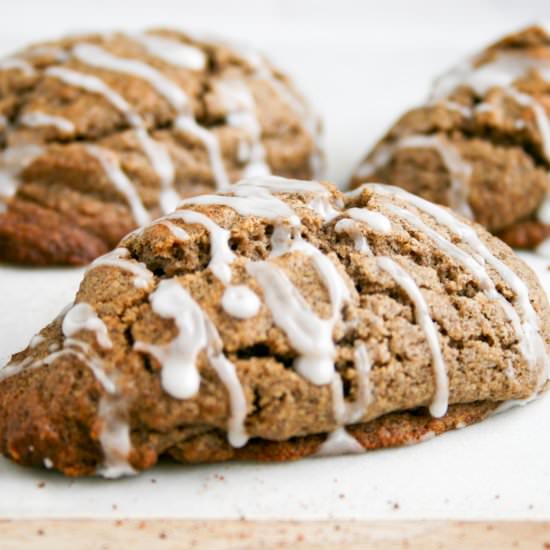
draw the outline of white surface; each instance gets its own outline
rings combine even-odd
[[[163,465],[137,478],[111,482],[96,479],[72,481],[50,472],[24,469],[0,460],[0,517],[45,516],[240,518],[322,519],[327,518],[550,518],[550,433],[547,428],[550,408],[550,396],[532,404],[489,419],[481,424],[410,447],[349,457],[313,459],[291,464],[273,465],[240,464],[188,467]],[[394,0],[378,1],[305,1],[206,0],[186,2],[179,0],[62,1],[20,0],[3,8],[0,23],[0,51],[7,52],[30,41],[80,29],[136,28],[167,24],[219,33],[258,45],[283,67],[288,68],[325,117],[330,177],[343,184],[361,155],[403,109],[422,100],[432,77],[451,63],[500,34],[539,18],[550,18],[550,5],[545,1],[466,1],[458,2]],[[24,347],[32,335],[73,299],[82,270],[19,270],[0,266],[0,359]],[[526,255],[538,270],[550,290],[549,262]]]

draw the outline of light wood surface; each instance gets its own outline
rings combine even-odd
[[[528,522],[380,521],[363,522],[345,521],[310,522],[151,520],[38,520],[16,521],[0,520],[0,546],[1,550],[37,549],[74,550],[100,549],[105,550],[120,548],[136,550],[145,549],[223,549],[294,548],[305,549],[332,548],[388,550],[401,549],[417,550],[473,548],[486,550],[531,549],[550,549],[550,522]]]

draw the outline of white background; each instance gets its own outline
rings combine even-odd
[[[308,460],[293,464],[273,465],[236,464],[193,467],[162,466],[135,479],[110,482],[95,479],[72,481],[50,472],[24,470],[0,460],[0,517],[39,516],[140,516],[319,519],[328,518],[550,518],[550,466],[549,397],[526,407],[491,419],[477,426],[451,433],[417,446],[350,457]],[[399,0],[366,1],[258,0],[95,0],[87,2],[72,0],[0,0],[0,52],[7,53],[29,42],[81,30],[135,29],[166,25],[220,34],[256,45],[292,74],[325,119],[330,178],[343,185],[360,157],[400,112],[424,99],[431,78],[457,60],[504,33],[536,20],[550,19],[550,5],[547,1]],[[0,266],[0,359],[24,347],[32,334],[46,323],[72,298],[82,272],[78,270],[22,270]],[[547,262],[529,259],[549,284]]]

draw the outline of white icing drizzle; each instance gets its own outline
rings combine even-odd
[[[189,239],[189,234],[182,228],[176,224],[173,223],[165,219],[161,219],[156,221],[151,225],[162,225],[168,229],[176,240],[181,242],[185,241]]]
[[[132,449],[129,425],[127,421],[122,418],[124,414],[115,398],[104,398],[100,400],[98,411],[98,417],[102,422],[102,427],[99,438],[104,456],[104,461],[97,473],[102,476],[109,479],[113,479],[136,474],[135,470],[131,466],[128,461],[128,458]]]
[[[324,197],[330,197],[330,191],[323,185],[316,181],[302,180],[286,178],[280,176],[270,175],[265,176],[261,176],[245,178],[234,184],[233,187],[241,187],[250,186],[263,188],[273,192],[288,193],[315,193]]]
[[[31,339],[29,343],[29,347],[31,348],[35,348],[45,340],[44,336],[40,334],[35,334]]]
[[[243,172],[243,177],[258,176],[263,176],[271,173],[270,168],[265,160],[266,154],[261,139],[262,130],[256,115],[256,105],[251,92],[243,80],[239,79],[224,79],[216,84],[216,89],[221,99],[224,106],[228,111],[226,118],[229,125],[233,127],[245,130],[248,134],[251,142],[248,148],[248,162]]]
[[[542,59],[528,56],[518,52],[497,53],[493,60],[476,67],[472,60],[466,60],[445,74],[435,82],[432,91],[432,99],[438,99],[447,97],[460,86],[466,86],[472,89],[478,96],[482,96],[493,87],[510,88],[516,80],[524,76],[531,70],[536,70],[545,81],[550,81],[550,63]]]
[[[46,127],[50,126],[55,128],[65,134],[73,134],[75,129],[74,124],[69,120],[65,118],[48,114],[38,111],[23,113],[19,120],[20,124],[30,127]]]
[[[231,208],[243,216],[255,216],[268,219],[275,219],[282,218],[287,219],[294,225],[299,224],[299,219],[293,209],[283,201],[273,196],[267,189],[251,185],[235,185],[230,188],[231,195],[200,195],[186,199],[180,203],[180,207],[190,205],[223,205]]]
[[[476,105],[473,112],[478,113],[490,112],[494,113],[497,111],[497,107],[495,104],[491,103],[492,104],[486,103],[481,103],[477,105]]]
[[[139,60],[119,57],[115,56],[99,46],[91,44],[82,43],[76,45],[73,49],[73,55],[81,62],[92,67],[120,73],[139,78],[146,81],[155,90],[178,112],[188,106],[188,100],[186,95],[182,88],[153,67]]]
[[[224,165],[219,143],[215,134],[198,124],[192,115],[187,113],[179,116],[174,123],[174,127],[183,132],[189,133],[200,141],[204,146],[208,154],[213,174],[217,185],[217,189],[222,190],[226,189],[230,184]]]
[[[323,164],[321,154],[320,138],[318,134],[318,122],[309,106],[300,99],[284,84],[275,76],[261,55],[245,46],[233,44],[231,46],[232,50],[242,57],[255,71],[254,76],[258,79],[267,82],[288,107],[301,118],[307,132],[315,144],[315,148],[310,157],[310,166],[314,178],[320,177],[323,170]]]
[[[527,398],[523,399],[512,399],[502,402],[493,412],[492,410],[491,416],[503,413],[513,408],[522,407],[536,400],[540,397],[540,393],[535,393]]]
[[[168,38],[146,33],[132,35],[133,39],[141,44],[146,49],[148,53],[160,59],[169,64],[180,68],[199,71],[205,69],[207,61],[207,57],[202,50],[196,47]]]
[[[0,59],[0,70],[19,70],[27,76],[34,76],[35,72],[34,68],[31,63],[23,59],[19,58],[11,57],[7,57],[9,58]]]
[[[222,382],[225,386],[229,396],[230,402],[230,417],[228,421],[227,434],[229,443],[234,447],[243,447],[248,441],[249,437],[246,431],[245,424],[247,413],[247,403],[243,388],[237,375],[235,367],[223,354],[223,343],[213,324],[204,313],[204,318],[207,330],[209,344],[207,350],[207,354],[210,365],[215,369]]]
[[[162,213],[168,213],[173,211],[177,206],[181,198],[174,188],[175,174],[175,168],[171,158],[165,146],[161,143],[150,136],[144,126],[136,127],[135,134],[142,148],[149,160],[161,183],[161,189],[159,201]]]
[[[51,459],[50,459],[46,457],[43,461],[44,467],[47,469],[52,469],[54,465]]]
[[[108,394],[115,395],[117,391],[116,385],[113,379],[105,373],[104,366],[100,358],[94,355],[92,348],[86,343],[74,338],[65,337],[63,341],[63,347],[57,351],[51,353],[43,359],[38,361],[36,366],[46,365],[50,365],[59,357],[65,355],[71,355],[75,356],[91,370],[95,377],[100,383]]]
[[[135,342],[135,349],[148,352],[156,358],[162,366],[161,381],[163,389],[170,395],[178,399],[187,399],[197,394],[200,384],[200,379],[196,366],[197,355],[206,346],[207,340],[206,331],[203,319],[203,311],[186,290],[174,279],[168,279],[161,282],[157,288],[149,297],[153,311],[162,318],[173,319],[179,333],[169,344],[161,345],[148,344],[143,342]]]
[[[294,226],[300,226],[299,218],[291,207],[271,193],[315,193],[316,197],[306,205],[320,216],[326,223],[341,213],[330,204],[331,195],[329,190],[318,182],[308,182],[301,180],[287,179],[270,175],[246,178],[232,185],[227,191],[227,195],[201,195],[181,201],[180,206],[192,204],[211,204],[224,205],[232,208],[244,216],[256,216],[268,219],[284,219]]]
[[[121,95],[110,87],[102,80],[95,76],[79,72],[63,67],[54,66],[46,69],[44,74],[58,79],[63,82],[72,86],[80,88],[86,91],[100,95],[117,109],[125,115],[132,126],[141,126],[141,120],[139,116]]]
[[[529,107],[532,111],[535,117],[535,122],[541,136],[543,148],[543,152],[546,159],[550,161],[550,123],[548,119],[548,116],[543,106],[531,96],[528,94],[520,92],[513,88],[509,88],[504,91],[520,105]]]
[[[357,252],[372,255],[372,252],[369,245],[358,224],[350,218],[344,218],[337,222],[334,227],[337,233],[344,233],[350,236],[354,241],[354,247]]]
[[[465,118],[470,118],[472,115],[472,110],[470,107],[466,106],[454,101],[442,99],[443,100],[437,100],[437,104],[444,106],[446,109],[458,112]],[[480,106],[476,106],[476,109]]]
[[[357,423],[362,419],[372,398],[372,389],[369,381],[369,377],[372,364],[368,351],[365,344],[361,343],[356,346],[354,353],[354,358],[355,368],[358,375],[357,382],[357,397],[355,401],[351,402],[347,402],[345,398],[343,382],[341,376],[336,372],[331,384],[333,404],[333,410],[335,419],[339,426]]]
[[[240,319],[248,319],[257,315],[261,307],[261,303],[258,297],[250,288],[245,285],[237,285],[233,286],[229,286],[224,292],[221,303],[225,312],[234,317]]]
[[[71,301],[62,308],[56,317],[55,320],[62,320],[65,315],[74,305],[74,301]]]
[[[275,225],[273,233],[271,237],[271,256],[276,257],[286,253],[289,251],[293,243],[293,230],[298,229],[296,226],[289,226],[280,222]]]
[[[462,159],[456,148],[452,145],[448,139],[441,135],[410,135],[401,138],[393,143],[383,146],[376,152],[374,156],[358,168],[357,173],[358,177],[366,177],[389,162],[395,152],[402,149],[410,149],[419,148],[432,149],[438,153],[449,174],[450,184],[448,195],[449,206],[468,218],[473,219],[473,214],[468,202],[469,188],[469,181],[472,169],[471,165]]]
[[[324,222],[327,223],[339,215],[340,211],[334,208],[330,202],[329,197],[321,195],[316,197],[311,201],[309,202],[307,206],[323,219]]]
[[[355,347],[354,354],[354,362],[356,370],[359,374],[358,381],[358,397],[356,401],[350,405],[346,415],[347,422],[352,423],[358,422],[364,415],[372,398],[372,388],[369,381],[370,372],[372,367],[372,362],[365,344],[361,343]]]
[[[174,189],[175,169],[169,154],[164,145],[152,138],[147,131],[144,120],[120,94],[111,88],[100,78],[61,67],[51,67],[46,70],[45,74],[57,78],[65,83],[82,89],[86,91],[100,95],[124,115],[129,125],[135,129],[135,134],[143,150],[160,180],[162,187],[159,200],[162,212],[167,213],[174,210],[179,200],[179,196]]]
[[[461,240],[470,246],[479,257],[494,269],[513,292],[515,296],[512,303],[521,313],[526,346],[525,355],[527,360],[534,370],[541,372],[540,385],[544,383],[548,377],[550,362],[546,351],[545,344],[540,334],[538,317],[531,303],[527,286],[504,262],[491,253],[474,229],[462,222],[450,212],[417,196],[410,194],[402,189],[378,184],[365,184],[383,196],[397,196],[434,218],[437,222],[446,227]]]
[[[432,318],[427,304],[416,282],[402,267],[389,257],[380,257],[376,259],[378,267],[388,273],[405,292],[414,305],[416,320],[424,332],[432,357],[432,364],[435,380],[435,389],[432,402],[429,408],[432,416],[437,417],[443,416],[447,412],[449,391],[447,372],[442,353],[436,326]]]
[[[24,55],[32,57],[48,56],[54,58],[55,61],[60,62],[68,61],[69,55],[63,48],[52,46],[42,45],[44,46],[34,46],[29,48],[25,50]]]
[[[102,266],[112,266],[131,273],[134,276],[133,283],[136,288],[145,289],[153,282],[153,275],[143,263],[131,259],[129,250],[123,247],[119,247],[108,253],[95,259],[87,270],[90,270]]]
[[[219,226],[206,215],[192,210],[179,210],[162,219],[165,220],[181,220],[189,224],[195,224],[203,226],[209,232],[210,240],[210,258],[209,267],[216,277],[225,285],[229,284],[231,280],[231,269],[230,265],[235,258],[235,254],[231,250],[228,243],[230,235],[229,231]]]
[[[333,378],[331,385],[333,415],[339,427],[346,425],[347,407],[347,403],[345,398],[344,387],[342,378],[338,372],[335,372]]]
[[[332,318],[337,321],[340,317],[340,310],[343,305],[350,300],[350,293],[349,289],[351,285],[344,277],[329,258],[317,248],[313,245],[297,236],[292,243],[290,251],[298,251],[305,255],[310,256],[320,277],[328,291],[333,310]]]
[[[518,339],[522,353],[526,354],[530,346],[528,342],[529,335],[525,332],[520,319],[517,313],[513,307],[503,295],[499,293],[494,283],[486,271],[483,258],[468,254],[425,224],[420,218],[409,211],[391,204],[387,204],[388,209],[421,231],[435,243],[440,249],[473,274],[476,281],[480,286],[485,295],[490,299],[499,303],[512,325]]]
[[[228,391],[231,413],[228,423],[228,441],[235,447],[241,447],[249,440],[244,426],[247,413],[246,399],[234,366],[223,354],[222,342],[213,324],[202,309],[186,290],[175,279],[163,280],[149,298],[153,309],[160,317],[173,319],[178,329],[178,335],[169,344],[157,345],[136,342],[135,349],[151,353],[162,365],[161,379],[164,390],[177,399],[185,399],[197,395],[200,385],[200,378],[196,365],[198,354],[205,349],[209,363],[215,370]]]
[[[314,455],[315,457],[340,455],[347,454],[361,454],[365,452],[365,450],[359,442],[343,427],[340,427],[332,432],[320,446]]]
[[[143,204],[140,197],[133,184],[126,175],[121,168],[118,159],[114,153],[107,149],[102,148],[95,145],[87,144],[85,147],[87,152],[99,162],[109,180],[120,193],[126,198],[134,217],[135,221],[140,225],[144,225],[150,221],[150,216]]]
[[[349,208],[345,213],[351,218],[356,221],[362,222],[366,224],[374,230],[383,234],[389,234],[391,231],[391,223],[389,219],[381,213],[369,210],[366,208]]]
[[[387,234],[391,232],[391,223],[389,219],[381,213],[369,210],[366,208],[351,208],[344,211],[350,218],[343,218],[336,223],[334,228],[337,233],[344,233],[349,235],[354,241],[354,247],[356,251],[371,256],[372,252],[366,238],[361,231],[360,226],[357,222],[359,222],[367,225],[372,229],[383,234]]]
[[[102,347],[106,349],[112,348],[112,343],[109,337],[107,328],[105,324],[97,315],[93,307],[86,303],[81,302],[73,306],[65,315],[62,325],[62,330],[65,337],[70,337],[82,330],[94,331],[98,344]]]
[[[270,262],[249,262],[246,267],[249,274],[256,279],[263,291],[265,301],[271,312],[275,324],[281,328],[287,336],[292,346],[300,355],[295,361],[295,368],[305,378],[317,385],[327,384],[331,382],[334,374],[334,360],[336,352],[332,337],[334,325],[332,319],[320,319],[290,281],[283,271]]]
[[[37,145],[32,145],[24,145],[9,147],[0,153],[0,209],[2,204],[2,199],[6,199],[11,197],[16,193],[19,182],[18,177],[22,171],[44,152],[43,148]]]
[[[283,271],[268,261],[250,262],[246,265],[247,272],[254,277],[262,289],[266,303],[271,311],[275,324],[284,331],[291,344],[300,355],[294,362],[297,372],[313,383],[319,385],[331,383],[334,376],[334,362],[336,351],[332,335],[334,329],[341,317],[341,307],[351,299],[348,285],[330,259],[309,243],[299,240],[293,242],[290,251],[297,250],[311,257],[314,264],[329,293],[333,313],[329,319],[322,319],[315,313]]]

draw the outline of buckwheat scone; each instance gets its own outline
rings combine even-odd
[[[240,177],[275,173],[286,177],[313,178],[322,165],[318,144],[318,121],[284,74],[275,69],[259,54],[239,46],[197,38],[167,29],[132,35],[118,33],[72,37],[32,46],[0,62],[0,260],[37,265],[60,264],[84,264],[113,248],[128,231],[174,209],[180,197],[225,188]]]
[[[550,108],[550,36],[544,27],[534,26],[504,38],[454,68],[435,82],[429,102],[404,114],[375,147],[355,172],[352,184],[357,185],[364,181],[387,181],[433,201],[446,205],[479,222],[513,246],[523,248],[539,247],[541,252],[550,253],[550,241],[540,246],[550,235],[550,125],[548,119]]]
[[[506,403],[537,397],[548,379],[549,310],[547,300],[533,273],[504,243],[448,210],[394,188],[369,184],[346,196],[332,185],[262,176],[241,182],[222,193],[204,195],[187,200],[177,211],[126,237],[116,250],[96,260],[86,273],[75,301],[0,372],[0,448],[4,455],[24,465],[45,465],[74,476],[99,472],[112,477],[151,467],[163,454],[184,463],[238,459],[287,460],[309,455],[360,451],[414,442],[479,421]]]

